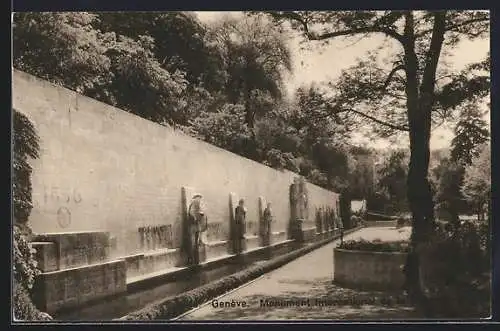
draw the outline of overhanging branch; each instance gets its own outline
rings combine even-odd
[[[301,24],[305,34],[309,40],[321,40],[343,36],[353,35],[363,33],[383,33],[395,39],[404,45],[405,40],[404,36],[391,29],[387,26],[382,25],[382,22],[385,23],[382,19],[370,26],[365,27],[361,27],[319,34],[312,33],[309,29],[308,22],[300,14],[293,12],[287,12],[277,13],[273,12],[275,13],[270,13],[273,17],[278,18],[284,18],[293,20]],[[395,20],[395,17],[391,17],[392,20]]]
[[[359,111],[352,109],[350,109],[346,111],[348,111],[352,112],[368,119],[376,123],[390,128],[394,130],[403,131],[409,132],[409,128],[407,126],[403,126],[397,125],[383,121],[374,117]]]
[[[319,116],[312,116],[313,119],[317,120],[329,117],[336,114],[352,112],[353,113],[370,120],[380,125],[385,126],[394,130],[401,131],[409,132],[409,128],[407,126],[390,123],[372,116],[360,111],[350,108],[336,108],[336,109],[332,106],[326,106],[330,111],[326,113]]]

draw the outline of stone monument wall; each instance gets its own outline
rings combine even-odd
[[[160,125],[14,69],[13,78],[13,108],[26,115],[33,123],[40,137],[40,158],[32,161],[34,170],[32,178],[34,207],[30,217],[30,223],[34,233],[109,232],[109,259],[145,254],[154,255],[150,259],[165,259],[165,265],[174,266],[177,260],[171,254],[180,248],[179,225],[182,221],[181,189],[186,186],[203,195],[209,224],[206,240],[214,244],[228,239],[230,213],[227,196],[232,192],[246,201],[248,231],[254,233],[259,220],[259,196],[272,203],[273,216],[272,231],[276,241],[287,240],[290,217],[289,186],[297,175],[287,171],[278,171],[186,135],[171,128]],[[334,205],[335,193],[307,184],[310,193],[309,202],[311,206],[328,204]]]

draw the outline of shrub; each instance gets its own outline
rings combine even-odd
[[[34,257],[35,250],[28,241],[22,230],[16,224],[14,227],[13,250],[14,258],[13,269],[14,279],[27,290],[31,290],[33,286],[35,279],[39,274],[40,272],[37,268],[37,263]]]
[[[33,287],[36,278],[40,272],[37,268],[37,263],[34,257],[35,250],[31,246],[27,236],[31,235],[31,230],[28,225],[28,218],[32,209],[31,180],[32,169],[29,162],[29,158],[37,158],[39,151],[39,140],[34,126],[26,116],[14,110],[13,113],[13,129],[14,133],[13,140],[13,214],[14,218],[13,235],[13,258],[12,263],[14,283],[12,303],[13,301],[14,317],[18,320],[47,320],[52,318],[47,314],[40,312],[33,303],[30,297],[30,292]]]
[[[51,316],[38,310],[33,303],[30,298],[28,291],[20,284],[15,280],[14,283],[13,294],[14,318],[19,321],[43,321],[52,320]]]
[[[490,313],[490,303],[491,271],[488,232],[484,230],[484,226],[470,222],[464,222],[463,224],[439,229],[432,241],[420,248],[419,254],[420,258],[420,272],[425,293],[433,314],[450,318],[457,317],[463,318],[468,317],[487,317]]]
[[[379,240],[368,241],[366,240],[348,240],[350,241],[345,241],[339,244],[338,248],[342,249],[351,250],[365,251],[376,252],[409,252],[409,242],[405,241],[383,242]]]
[[[16,224],[26,224],[32,208],[31,176],[32,168],[29,162],[29,158],[38,158],[39,154],[39,139],[34,126],[26,116],[19,112],[14,110],[13,113],[13,173],[13,209],[14,219]]]

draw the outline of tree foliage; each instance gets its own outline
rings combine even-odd
[[[468,209],[461,192],[461,188],[463,184],[464,173],[465,169],[463,165],[457,162],[452,158],[443,158],[439,165],[432,169],[435,180],[435,195],[436,209],[438,212],[438,217],[446,221],[450,221],[456,223],[459,221],[459,214],[466,213]]]
[[[451,143],[452,148],[451,153],[451,160],[467,165],[470,165],[474,158],[478,156],[482,145],[489,140],[489,132],[486,121],[483,119],[484,113],[479,110],[473,105],[470,104],[463,108],[458,121],[455,127],[455,135]]]
[[[408,153],[404,150],[397,150],[390,153],[391,154],[384,160],[378,173],[378,178],[377,187],[379,191],[387,200],[389,209],[392,213],[399,212],[404,212],[408,210],[406,193],[407,189],[406,185],[407,185],[406,181],[408,169],[407,162],[408,164]]]
[[[462,191],[464,197],[474,205],[478,215],[482,215],[485,211],[489,213],[491,211],[485,210],[485,206],[489,209],[491,197],[491,152],[489,144],[482,144],[479,155],[475,157],[471,165],[465,169]]]
[[[234,19],[227,17],[214,25],[210,32],[211,45],[218,50],[222,57],[227,76],[225,91],[230,102],[244,104],[246,113],[245,122],[250,128],[254,127],[256,117],[270,111],[274,101],[281,100],[284,76],[286,72],[291,70],[291,56],[290,51],[283,36],[275,30],[267,19],[261,16]]]

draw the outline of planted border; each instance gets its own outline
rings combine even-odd
[[[116,319],[122,321],[127,320],[132,321],[149,320],[170,319],[174,318],[210,300],[244,284],[268,272],[278,268],[292,261],[297,258],[310,252],[340,237],[340,235],[336,235],[330,238],[299,249],[265,262],[259,265],[253,266],[239,272],[181,294],[167,298],[161,302],[150,305],[140,310],[131,313],[121,318]],[[348,234],[362,228],[358,227],[353,229],[348,230],[343,234]]]

